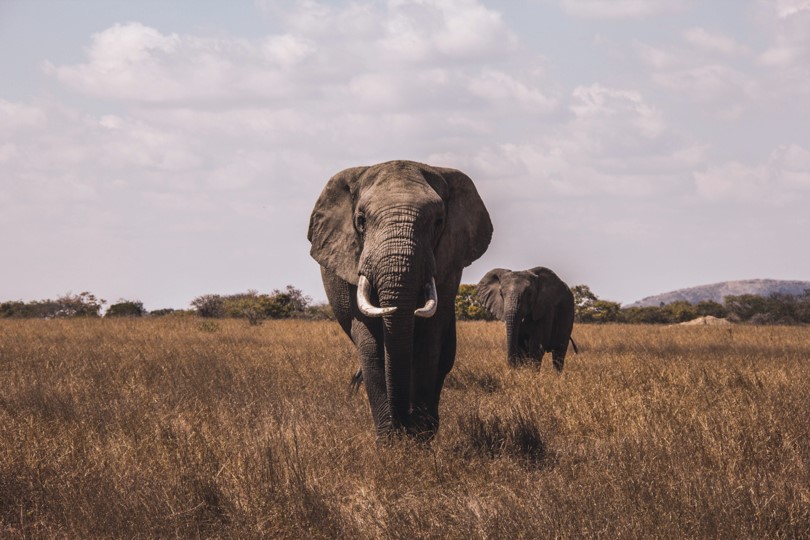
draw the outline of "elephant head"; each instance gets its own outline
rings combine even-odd
[[[346,169],[329,179],[311,214],[308,236],[311,243],[311,255],[321,266],[327,295],[339,321],[360,351],[361,367],[378,433],[409,427],[417,423],[417,416],[435,417],[437,427],[438,393],[444,380],[443,365],[455,355],[454,310],[453,302],[463,268],[482,255],[491,240],[492,228],[488,213],[471,180],[461,172],[408,161],[394,161],[371,166]]]
[[[540,361],[545,351],[551,351],[555,368],[562,372],[565,355],[573,326],[574,312],[573,295],[567,285],[551,270],[540,266],[526,271],[513,271],[501,268],[492,269],[478,283],[478,296],[483,305],[498,319],[505,322],[507,338],[507,360],[514,366],[524,360]]]

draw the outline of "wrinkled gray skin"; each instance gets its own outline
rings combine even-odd
[[[372,166],[351,168],[340,172],[329,180],[311,214],[308,237],[311,243],[311,255],[320,264],[325,291],[338,321],[357,348],[363,376],[378,439],[402,432],[430,439],[439,426],[438,404],[445,377],[453,366],[456,349],[456,337],[454,303],[463,268],[482,255],[490,242],[492,231],[489,215],[471,180],[460,171],[405,161],[393,161]],[[361,274],[371,284],[370,299],[373,306],[396,307],[396,312],[380,317],[368,317],[358,309],[357,286]],[[431,318],[416,318],[413,313],[426,303],[426,286],[435,277],[438,306]]]
[[[545,352],[551,351],[554,367],[558,372],[562,371],[574,320],[574,299],[571,290],[553,271],[543,267],[537,267],[529,270],[519,271],[497,268],[487,273],[478,283],[478,296],[483,305],[500,320],[505,322],[507,334],[507,358],[510,365],[514,366],[527,361],[540,363]]]

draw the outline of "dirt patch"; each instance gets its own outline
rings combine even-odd
[[[733,324],[725,319],[712,316],[708,316],[698,317],[698,318],[685,322],[678,324],[681,326],[687,325],[688,326],[708,325],[715,326],[729,326]]]

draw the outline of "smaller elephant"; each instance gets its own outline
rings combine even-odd
[[[490,271],[478,282],[478,297],[482,304],[498,319],[505,322],[507,335],[507,358],[510,365],[515,366],[527,360],[540,363],[545,352],[551,351],[554,368],[560,373],[563,369],[569,339],[577,353],[576,345],[571,337],[574,319],[574,297],[568,286],[549,268],[537,267],[523,271],[515,271],[499,268]]]

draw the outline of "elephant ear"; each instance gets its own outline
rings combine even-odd
[[[356,167],[344,170],[336,174],[328,181],[316,203],[310,218],[308,236],[311,246],[310,254],[320,265],[330,270],[344,280],[355,285],[358,283],[358,269],[361,246],[353,224],[355,196],[361,176],[369,167]]]
[[[444,274],[456,272],[469,265],[485,252],[491,240],[493,229],[489,214],[472,181],[468,176],[458,170],[445,168],[433,168],[443,177],[448,188],[447,196],[445,200],[446,216],[445,226],[436,251],[437,271]]]
[[[548,314],[553,312],[556,305],[559,302],[561,291],[564,290],[564,285],[554,272],[547,268],[543,267],[535,267],[528,271],[535,276],[534,299],[532,306],[532,316],[535,320],[539,320]]]
[[[477,286],[477,295],[479,300],[484,306],[489,311],[499,320],[504,320],[504,304],[501,292],[501,276],[511,271],[507,269],[497,268],[488,272],[479,282]]]

